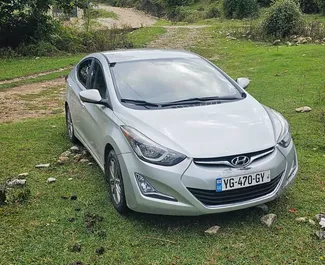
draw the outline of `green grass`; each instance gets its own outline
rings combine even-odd
[[[22,57],[24,58],[4,59],[0,59],[0,68],[2,69],[0,77],[0,81],[3,80],[11,79],[24,76],[47,71],[54,70],[65,67],[74,65],[84,56],[79,54],[77,55],[69,56],[47,57],[40,57],[38,60],[34,57],[30,58]]]
[[[28,186],[31,190],[31,198],[24,204],[10,204],[0,208],[0,264],[68,264],[78,260],[86,264],[145,264],[175,264],[179,265],[244,264],[325,264],[325,243],[317,240],[313,234],[318,228],[295,222],[296,216],[306,216],[312,218],[315,214],[324,211],[325,189],[324,179],[325,169],[325,83],[323,76],[325,65],[325,55],[323,46],[309,45],[286,47],[276,47],[266,44],[240,40],[230,41],[218,33],[225,25],[216,21],[211,28],[204,29],[213,39],[203,39],[193,50],[209,58],[215,58],[214,62],[234,78],[242,76],[248,77],[253,81],[247,91],[264,104],[282,112],[290,122],[300,162],[299,178],[293,187],[279,200],[268,204],[271,212],[278,215],[278,220],[275,226],[269,229],[261,225],[259,220],[262,214],[258,209],[250,209],[225,214],[197,217],[178,217],[156,216],[133,213],[125,217],[119,216],[114,210],[109,201],[106,187],[102,173],[97,166],[89,166],[72,163],[56,167],[55,162],[60,154],[71,146],[66,138],[64,120],[62,114],[46,119],[34,119],[23,122],[8,124],[0,124],[0,182],[23,172],[29,172]],[[105,219],[95,226],[95,233],[88,232],[84,223],[84,216],[87,212],[99,214]],[[204,235],[203,231],[213,225],[220,225],[221,229],[216,236],[208,237]],[[301,114],[295,113],[295,108],[306,105],[313,108],[313,112]],[[33,168],[37,163],[52,163],[50,169],[40,170]],[[71,246],[77,243],[83,247],[80,253],[70,253]],[[62,200],[60,196],[78,195],[78,201]],[[96,255],[95,249],[102,246],[107,250],[102,256]],[[46,184],[47,177],[57,177],[57,182],[51,185]],[[288,212],[292,208],[297,208],[298,215]],[[106,237],[100,236],[98,232],[106,232]],[[75,222],[67,221],[71,217],[75,218]],[[162,241],[158,239],[168,240],[173,242]],[[79,212],[74,210],[80,208]]]
[[[153,41],[166,32],[166,29],[159,27],[143,27],[145,28],[141,28],[130,33],[129,34],[130,41],[133,42],[134,47],[137,48],[142,48],[146,46],[149,42]]]
[[[115,13],[111,11],[108,11],[104,9],[92,9],[91,12],[92,17],[95,18],[107,18],[118,19],[118,15]]]

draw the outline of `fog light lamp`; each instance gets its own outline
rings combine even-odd
[[[138,187],[139,186],[142,193],[145,194],[151,193],[155,193],[157,192],[153,186],[141,175],[137,173],[135,173],[136,179],[138,183]]]

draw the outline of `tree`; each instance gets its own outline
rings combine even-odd
[[[33,41],[37,41],[46,39],[53,33],[54,29],[51,19],[47,14],[48,11],[51,5],[55,4],[66,12],[71,12],[72,8],[75,6],[86,8],[86,0],[2,0],[0,3],[0,47],[10,47],[14,48],[23,43],[29,43]]]

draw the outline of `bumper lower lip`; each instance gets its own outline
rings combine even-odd
[[[164,167],[148,164],[141,161],[132,153],[119,155],[119,159],[124,180],[127,204],[129,208],[135,211],[146,213],[189,216],[209,214],[232,211],[251,207],[272,201],[282,194],[294,181],[298,172],[298,165],[295,147],[291,144],[284,155],[280,149],[266,158],[254,163],[248,171],[257,172],[267,169],[271,170],[273,178],[277,175],[282,174],[274,190],[262,196],[243,201],[218,205],[205,205],[192,194],[187,187],[195,187],[199,189],[214,190],[215,186],[216,175],[221,172],[225,178],[234,174],[244,173],[239,169],[223,169],[222,171],[209,167],[202,167],[195,165],[189,158],[174,167]],[[146,196],[141,191],[134,175],[135,171],[145,176],[158,193],[166,195],[165,198],[150,194],[154,196]],[[168,197],[174,198],[178,201],[169,200]]]

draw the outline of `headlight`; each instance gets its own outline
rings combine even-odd
[[[127,126],[121,126],[121,130],[130,144],[133,150],[140,159],[147,162],[159,165],[166,166],[172,166],[177,164],[184,160],[186,156],[182,154],[167,148],[161,146],[150,139],[135,129],[131,127]]]
[[[292,136],[291,136],[289,123],[287,121],[279,112],[272,110],[280,122],[282,127],[281,132],[278,137],[277,141],[279,145],[285,148],[289,146],[292,140]]]

